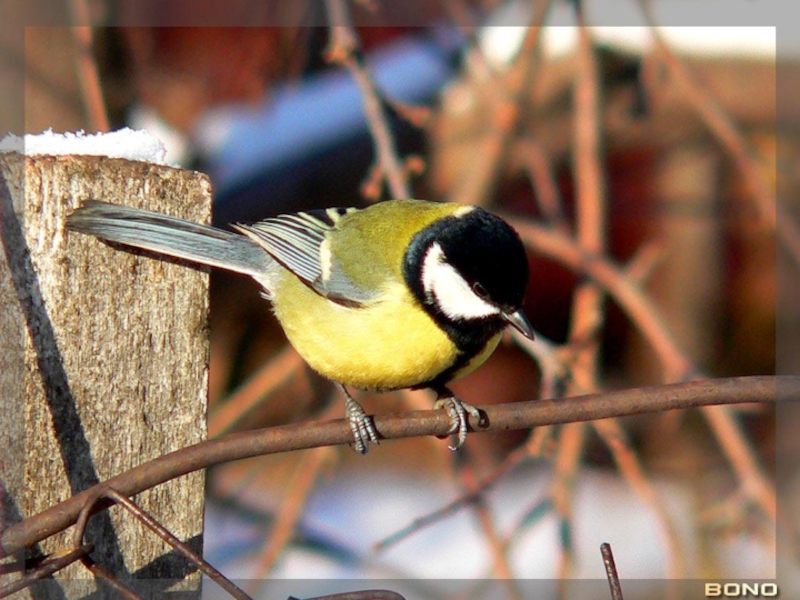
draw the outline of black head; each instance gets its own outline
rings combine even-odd
[[[531,338],[531,328],[520,309],[528,280],[528,263],[523,245],[517,233],[502,219],[480,208],[466,208],[462,211],[433,223],[415,236],[406,253],[404,267],[405,279],[417,298],[438,323],[453,337],[481,337],[483,342],[510,323]]]

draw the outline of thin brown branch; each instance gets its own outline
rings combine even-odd
[[[687,379],[697,373],[697,369],[680,348],[677,341],[658,310],[639,285],[627,276],[625,270],[617,266],[608,258],[584,252],[576,242],[566,235],[521,219],[508,218],[528,246],[538,252],[555,260],[578,274],[590,277],[611,295],[655,350],[662,363],[665,381],[679,381]]]
[[[478,38],[478,29],[477,20],[471,12],[471,8],[465,0],[440,0],[443,9],[454,26],[458,28],[465,38],[463,58],[464,70],[471,78],[477,81],[486,81],[496,74],[479,47]]]
[[[721,500],[708,506],[700,511],[696,517],[696,522],[704,529],[712,529],[725,532],[738,532],[745,528],[745,522],[752,506],[749,498],[740,489]]]
[[[701,84],[690,70],[665,41],[653,17],[649,0],[639,0],[645,20],[650,29],[658,52],[668,72],[688,103],[697,113],[720,144],[727,150],[750,190],[762,219],[774,230],[780,243],[787,251],[797,267],[800,267],[800,229],[789,214],[785,214],[777,200],[773,187],[760,166],[756,155],[737,126],[709,90]]]
[[[626,312],[655,350],[662,361],[665,380],[670,381],[686,379],[695,374],[696,369],[678,346],[677,341],[656,308],[638,284],[633,281],[626,271],[614,265],[610,260],[583,253],[578,245],[567,236],[520,220],[514,220],[513,224],[528,245],[553,258],[582,275],[587,275],[603,286]],[[737,473],[741,481],[747,482],[749,493],[770,518],[774,519],[774,494],[738,428],[727,421],[733,418],[716,416],[709,421],[719,442]]]
[[[559,564],[556,579],[562,582],[568,580],[575,562],[574,547],[571,534],[573,521],[572,500],[574,496],[574,487],[577,482],[577,477],[581,464],[580,460],[586,436],[586,427],[584,422],[573,422],[565,425],[559,432],[558,445],[554,461],[554,475],[550,492],[555,512],[559,522],[560,537],[559,541],[561,549]],[[562,592],[558,597],[564,597]],[[562,586],[559,591],[564,591]]]
[[[777,506],[775,488],[769,481],[759,464],[753,448],[748,444],[736,418],[732,411],[727,407],[717,407],[716,409],[704,408],[703,413],[738,479],[742,492],[747,499],[755,503],[770,518],[773,523],[777,522]]]
[[[300,457],[291,479],[286,486],[286,492],[284,497],[275,513],[274,524],[270,533],[270,537],[257,558],[257,572],[253,575],[254,585],[261,585],[260,580],[266,579],[287,545],[291,541],[305,506],[321,472],[333,457],[334,447],[320,447],[309,450]]]
[[[776,544],[777,531],[786,532],[788,536],[794,539],[796,545],[797,533],[797,527],[789,515],[778,514],[778,522],[766,519],[752,520],[753,501],[741,488],[734,493],[702,510],[696,517],[696,521],[701,529],[712,530],[721,536],[730,538],[757,527],[757,534],[761,538],[763,546],[767,548],[774,548]]]
[[[377,162],[382,170],[393,198],[411,198],[411,193],[407,173],[397,153],[393,137],[384,108],[384,103],[370,72],[364,64],[360,55],[359,38],[353,26],[346,0],[325,0],[330,30],[330,39],[326,54],[328,60],[346,67],[350,71],[358,86],[361,93],[365,113],[376,148]]]
[[[555,442],[554,441],[554,427],[549,426],[535,428],[526,444],[528,455],[533,459],[542,458],[550,459],[554,451]]]
[[[608,210],[605,191],[606,186],[602,162],[600,76],[581,2],[576,4],[578,26],[578,43],[575,59],[575,77],[574,81],[575,113],[573,132],[574,145],[573,168],[576,185],[576,233],[584,251],[593,254],[604,253],[607,243]]]
[[[374,544],[373,550],[382,551],[402,541],[413,534],[446,518],[475,502],[478,497],[487,493],[506,475],[529,458],[539,458],[543,451],[543,447],[552,435],[553,427],[549,426],[536,427],[532,435],[524,445],[518,447],[508,454],[502,462],[488,474],[475,483],[466,493],[438,509],[414,520],[408,525]]]
[[[600,86],[599,73],[581,2],[575,6],[579,26],[574,83],[575,113],[573,125],[574,152],[572,166],[576,187],[576,234],[578,243],[584,251],[593,254],[604,254],[607,243],[607,209],[603,174],[600,123]],[[595,391],[601,387],[598,380],[599,360],[599,334],[604,322],[603,305],[606,292],[595,282],[590,280],[580,284],[574,292],[567,347],[574,350],[571,377],[568,382],[568,390],[573,393],[579,390]],[[561,581],[569,579],[574,565],[574,549],[571,532],[573,521],[572,501],[580,467],[587,430],[584,423],[571,423],[560,429],[554,465],[554,476],[551,493],[556,514],[560,522],[561,538],[561,551],[557,577]]]
[[[212,580],[235,599],[242,600],[252,600],[248,595],[203,558],[187,544],[179,539],[153,517],[127,497],[112,489],[108,489],[105,496],[124,508],[161,539],[193,563],[201,572]]]
[[[573,171],[576,187],[576,233],[578,243],[585,253],[600,255],[605,254],[607,243],[607,206],[602,165],[600,98],[600,84],[598,68],[581,3],[575,3],[578,25],[578,44],[575,60],[576,65],[574,82],[575,112],[573,131],[574,144]],[[575,350],[572,364],[570,385],[572,393],[598,391],[599,347],[599,332],[605,320],[603,309],[605,290],[594,281],[589,280],[577,286],[573,299],[568,345]]]
[[[608,582],[609,582],[610,591],[612,600],[623,600],[623,596],[620,582],[614,558],[611,547],[609,543],[603,543],[601,546],[601,553]]]
[[[538,56],[542,27],[554,0],[545,0],[535,3],[535,12],[519,53],[506,78],[505,85],[495,94],[493,110],[490,116],[491,129],[482,142],[479,159],[474,162],[474,167],[466,173],[451,200],[458,203],[474,205],[486,204],[496,186],[500,169],[505,162],[514,139],[525,107],[524,98],[532,83]]]
[[[516,344],[529,354],[537,364],[541,375],[540,391],[538,395],[539,399],[554,399],[563,396],[564,383],[568,377],[568,369],[566,363],[559,356],[560,352],[557,346],[543,335],[537,332],[536,337],[532,340],[523,336],[519,331],[513,330],[511,335]]]
[[[433,112],[431,108],[427,106],[410,104],[391,97],[383,97],[384,100],[397,115],[414,127],[418,129],[423,129],[429,126],[433,120]]]
[[[383,551],[396,544],[417,532],[450,516],[474,502],[479,496],[486,493],[507,473],[527,458],[528,454],[524,446],[513,451],[499,467],[493,470],[490,474],[474,484],[471,489],[453,501],[438,509],[414,520],[408,525],[374,544],[372,548],[376,551]]]
[[[618,468],[623,477],[628,483],[644,504],[650,508],[655,517],[662,534],[667,560],[665,577],[672,579],[679,579],[685,576],[686,569],[683,558],[677,526],[663,501],[658,495],[646,476],[645,471],[629,442],[625,431],[616,419],[593,421],[594,428],[611,451]]]
[[[646,282],[650,276],[663,261],[666,254],[664,244],[658,241],[650,241],[643,244],[637,249],[634,255],[627,263],[626,270],[628,276],[632,282],[640,285]]]
[[[508,597],[514,599],[521,599],[519,591],[515,588],[513,573],[508,558],[505,545],[495,525],[494,520],[485,500],[484,493],[479,489],[480,482],[476,479],[473,467],[475,461],[467,461],[464,467],[460,471],[462,490],[472,496],[473,501],[470,505],[477,516],[479,524],[488,543],[493,557],[492,576],[505,582],[508,588]]]
[[[209,436],[215,437],[229,431],[241,419],[264,398],[277,387],[292,377],[305,364],[294,349],[287,344],[287,346],[230,395],[220,406],[211,413],[208,426]]]
[[[92,51],[92,38],[91,17],[86,0],[70,0],[69,4],[73,25],[71,29],[75,50],[75,57],[76,69],[84,102],[91,127],[95,132],[106,132],[110,130],[109,120],[104,100],[96,61]]]
[[[174,478],[221,463],[262,455],[336,444],[345,445],[351,442],[352,435],[346,418],[322,422],[306,422],[232,434],[196,444],[154,459],[77,494],[63,502],[6,529],[0,537],[0,555],[6,556],[38,542],[74,524],[87,501],[96,494],[99,486],[110,487],[129,497]],[[770,377],[711,379],[597,394],[552,401],[544,400],[482,406],[487,423],[480,431],[501,431],[532,428],[544,425],[601,419],[720,404],[732,404],[800,399],[800,377]],[[452,426],[445,410],[409,412],[374,416],[376,428],[383,438],[390,439],[428,435],[445,436]]]
[[[534,196],[544,221],[553,227],[564,233],[569,231],[568,221],[551,163],[542,146],[537,140],[530,138],[518,140],[515,149],[526,168],[534,191]]]

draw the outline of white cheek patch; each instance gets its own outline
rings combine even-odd
[[[485,301],[472,291],[471,287],[453,267],[445,262],[445,257],[441,247],[438,243],[434,243],[427,252],[423,260],[422,271],[422,283],[426,296],[440,308],[443,313],[452,319],[476,319],[500,314],[500,309]]]

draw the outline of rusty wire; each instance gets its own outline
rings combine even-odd
[[[196,444],[156,458],[75,495],[65,501],[9,527],[0,536],[0,556],[7,556],[65,529],[75,523],[89,501],[93,501],[99,486],[110,487],[126,496],[131,496],[174,478],[224,462],[263,455],[328,445],[350,444],[352,435],[346,418],[320,422],[305,422],[231,434]],[[634,415],[719,404],[772,403],[781,400],[800,399],[800,377],[757,376],[703,380],[602,393],[557,400],[528,401],[482,407],[486,424],[480,431],[503,431],[548,425]],[[376,429],[384,440],[431,435],[443,437],[450,432],[450,420],[445,410],[429,410],[374,416]]]
[[[356,591],[320,596],[312,598],[301,599],[293,597],[288,598],[287,600],[406,600],[403,596],[395,592],[388,590],[364,590],[360,591]]]
[[[611,600],[623,600],[621,585],[617,570],[616,565],[611,546],[609,543],[603,543],[600,547],[607,579],[609,584],[611,596]]]
[[[369,70],[364,63],[360,50],[360,40],[354,28],[346,0],[324,0],[328,15],[330,36],[329,44],[326,50],[326,56],[329,61],[343,66],[350,71],[359,88],[364,106],[365,115],[374,141],[376,154],[376,165],[387,183],[392,198],[410,198],[411,194],[407,170],[397,153],[393,136],[385,111],[385,102]]]
[[[46,578],[50,577],[55,573],[81,559],[92,551],[93,545],[88,543],[79,547],[63,553],[54,554],[45,558],[31,570],[23,574],[20,578],[0,587],[0,599],[5,598],[32,585],[36,582]],[[21,571],[25,567],[24,562],[19,565]],[[4,572],[9,572],[6,568]]]
[[[148,529],[194,564],[197,568],[237,600],[251,600],[250,596],[243,591],[214,567],[207,562],[188,545],[179,539],[151,515],[142,509],[128,497],[110,486],[96,486],[95,494],[90,495],[79,515],[73,535],[73,543],[77,546],[83,537],[87,523],[92,514],[96,513],[97,505],[104,500],[109,500],[125,509]],[[100,573],[116,587],[119,580],[93,564],[87,564],[88,556],[83,559],[84,564],[93,572]]]

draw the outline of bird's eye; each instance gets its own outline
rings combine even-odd
[[[488,296],[488,292],[484,286],[479,282],[475,282],[472,286],[472,290],[477,296],[481,298],[485,298]]]

